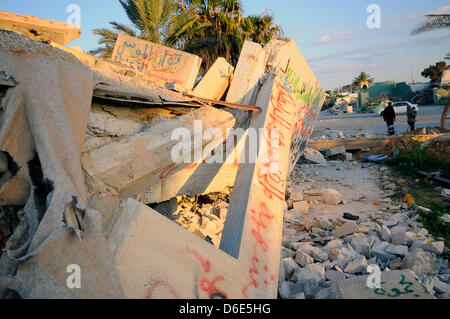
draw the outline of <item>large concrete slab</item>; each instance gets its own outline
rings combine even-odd
[[[143,193],[138,195],[135,199],[147,203],[166,201],[176,196],[184,195],[193,196],[197,194],[205,194],[218,192],[222,192],[228,187],[233,187],[239,166],[240,155],[243,149],[245,142],[246,132],[240,138],[236,135],[230,133],[227,137],[223,144],[218,146],[214,151],[214,155],[207,156],[203,159],[165,178],[158,183],[147,188]],[[209,162],[207,161],[223,159],[223,162]]]
[[[243,262],[248,262],[248,283],[244,292],[259,294],[263,286],[272,296],[276,296],[277,285],[267,277],[267,272],[278,271],[279,265],[283,215],[285,208],[285,198],[286,180],[291,166],[297,156],[301,155],[299,148],[300,141],[305,143],[314,124],[320,103],[323,99],[323,92],[309,67],[293,41],[286,39],[268,44],[272,47],[266,50],[269,67],[273,67],[259,93],[256,105],[262,109],[262,113],[254,114],[249,129],[266,129],[267,135],[259,138],[257,142],[259,152],[256,164],[248,161],[240,164],[224,229],[220,248]],[[278,130],[279,141],[267,138]],[[245,150],[250,150],[250,142],[247,138]],[[267,154],[260,150],[270,150]]]
[[[81,29],[76,25],[46,19],[42,19],[34,16],[26,15],[22,15],[0,10],[0,29],[8,30],[23,34],[26,38],[37,41],[48,42],[52,41],[62,45],[65,45],[81,36]]]
[[[176,172],[191,166],[193,162],[176,164],[172,156],[172,150],[181,141],[172,139],[172,132],[177,129],[185,129],[189,133],[191,161],[197,162],[194,155],[199,154],[202,160],[204,154],[220,145],[225,139],[228,128],[233,128],[236,119],[228,112],[211,107],[205,107],[176,118],[160,119],[157,123],[145,130],[82,154],[82,162],[83,168],[86,173],[88,186],[91,194],[106,193],[118,195],[122,198],[132,197],[142,192],[148,187],[155,184]],[[210,141],[203,138],[202,134],[212,128],[221,134],[222,138]],[[195,131],[200,128],[203,130],[200,134],[199,138],[195,138]]]
[[[313,131],[325,98],[324,93],[317,79],[297,46],[293,40],[288,38],[275,38],[268,43],[264,49],[268,60],[267,67],[280,67],[285,73],[290,85],[289,89],[296,98],[298,104],[297,113],[293,116],[297,119],[294,125],[290,157],[289,173],[290,173],[302,154],[309,138]]]
[[[259,44],[249,41],[245,41],[240,56],[227,96],[226,101],[228,102],[247,105],[255,105],[260,88],[259,81],[263,76],[266,69],[265,66],[266,59],[264,50]]]
[[[195,82],[201,65],[202,59],[195,55],[132,37],[124,34],[119,34],[112,56],[113,60],[132,66],[138,72],[142,74],[146,78],[163,85],[166,83],[175,83],[180,86],[189,90],[193,88]]]
[[[244,297],[243,293],[247,279],[246,263],[238,261],[217,248],[184,229],[152,209],[132,199],[129,199],[108,240],[125,294],[126,298],[179,299],[240,299]],[[264,296],[273,297],[266,290],[262,289],[260,294],[249,293],[246,297],[253,298]],[[277,279],[279,274],[272,273]]]
[[[401,270],[396,271],[381,272],[381,288],[368,288],[367,281],[370,275],[366,276],[361,276],[336,282],[343,299],[435,299],[435,298],[420,281],[418,277],[410,270]]]
[[[219,57],[211,67],[205,75],[200,82],[195,88],[193,92],[194,95],[200,97],[210,99],[220,100],[223,96],[230,84],[233,74],[234,69],[223,57]]]

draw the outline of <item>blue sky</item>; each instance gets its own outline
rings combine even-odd
[[[448,0],[373,0],[369,1],[359,0],[335,1],[331,0],[241,0],[246,14],[258,14],[265,10],[271,12],[275,17],[275,22],[283,27],[285,35],[294,39],[324,88],[331,89],[350,83],[353,78],[364,70],[378,81],[394,80],[399,81],[428,81],[419,75],[423,69],[443,59],[446,53],[450,52],[450,40],[449,31],[437,31],[416,36],[410,36],[410,31],[418,24],[424,20],[424,14],[432,12],[443,12],[450,13],[450,4]],[[128,20],[117,0],[1,0],[0,9],[21,14],[28,14],[53,20],[66,21],[70,14],[66,8],[71,4],[78,4],[81,9],[81,19],[82,35],[80,39],[73,41],[70,45],[78,44],[87,51],[96,47],[98,38],[92,34],[92,29],[109,27],[109,20],[128,24]],[[381,29],[368,29],[366,21],[370,14],[365,11],[370,4],[377,4],[381,11]]]

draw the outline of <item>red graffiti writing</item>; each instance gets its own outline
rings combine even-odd
[[[251,220],[253,224],[252,228],[251,233],[255,241],[252,249],[253,251],[251,260],[253,265],[249,269],[250,281],[243,287],[242,292],[243,296],[248,299],[250,298],[248,294],[248,289],[252,287],[257,288],[259,287],[258,282],[255,276],[260,274],[258,266],[260,264],[260,260],[258,257],[258,249],[264,253],[268,252],[268,244],[265,240],[263,235],[263,231],[267,229],[266,220],[271,220],[275,217],[269,210],[266,204],[262,202],[258,211],[254,209],[250,209],[251,215]],[[269,267],[267,265],[263,267],[266,272],[269,272]]]
[[[201,276],[198,280],[198,285],[200,289],[204,292],[211,298],[218,297],[226,299],[228,298],[226,293],[219,289],[216,285],[219,281],[223,281],[225,278],[222,276],[217,276],[211,279],[210,279],[205,276]],[[202,266],[203,270],[206,274],[210,273],[212,269],[211,263],[208,259],[204,259],[197,251],[190,249],[186,249],[181,252],[192,255],[199,261]]]

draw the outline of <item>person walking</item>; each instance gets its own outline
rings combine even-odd
[[[407,122],[410,127],[410,131],[414,131],[415,130],[415,126],[417,114],[417,111],[415,107],[411,107],[409,104],[407,107]]]
[[[388,129],[388,133],[389,135],[393,135],[395,134],[394,125],[396,119],[395,110],[394,110],[392,102],[389,102],[387,107],[384,109],[383,114],[383,118],[387,125]]]

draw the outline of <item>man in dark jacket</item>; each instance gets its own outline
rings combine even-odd
[[[389,102],[387,107],[384,109],[383,114],[383,118],[386,123],[388,127],[388,131],[390,135],[394,135],[395,134],[394,129],[394,123],[396,119],[395,110],[394,110],[392,102]]]
[[[416,108],[409,105],[407,107],[407,122],[410,127],[411,131],[414,131],[415,127],[417,112]]]

